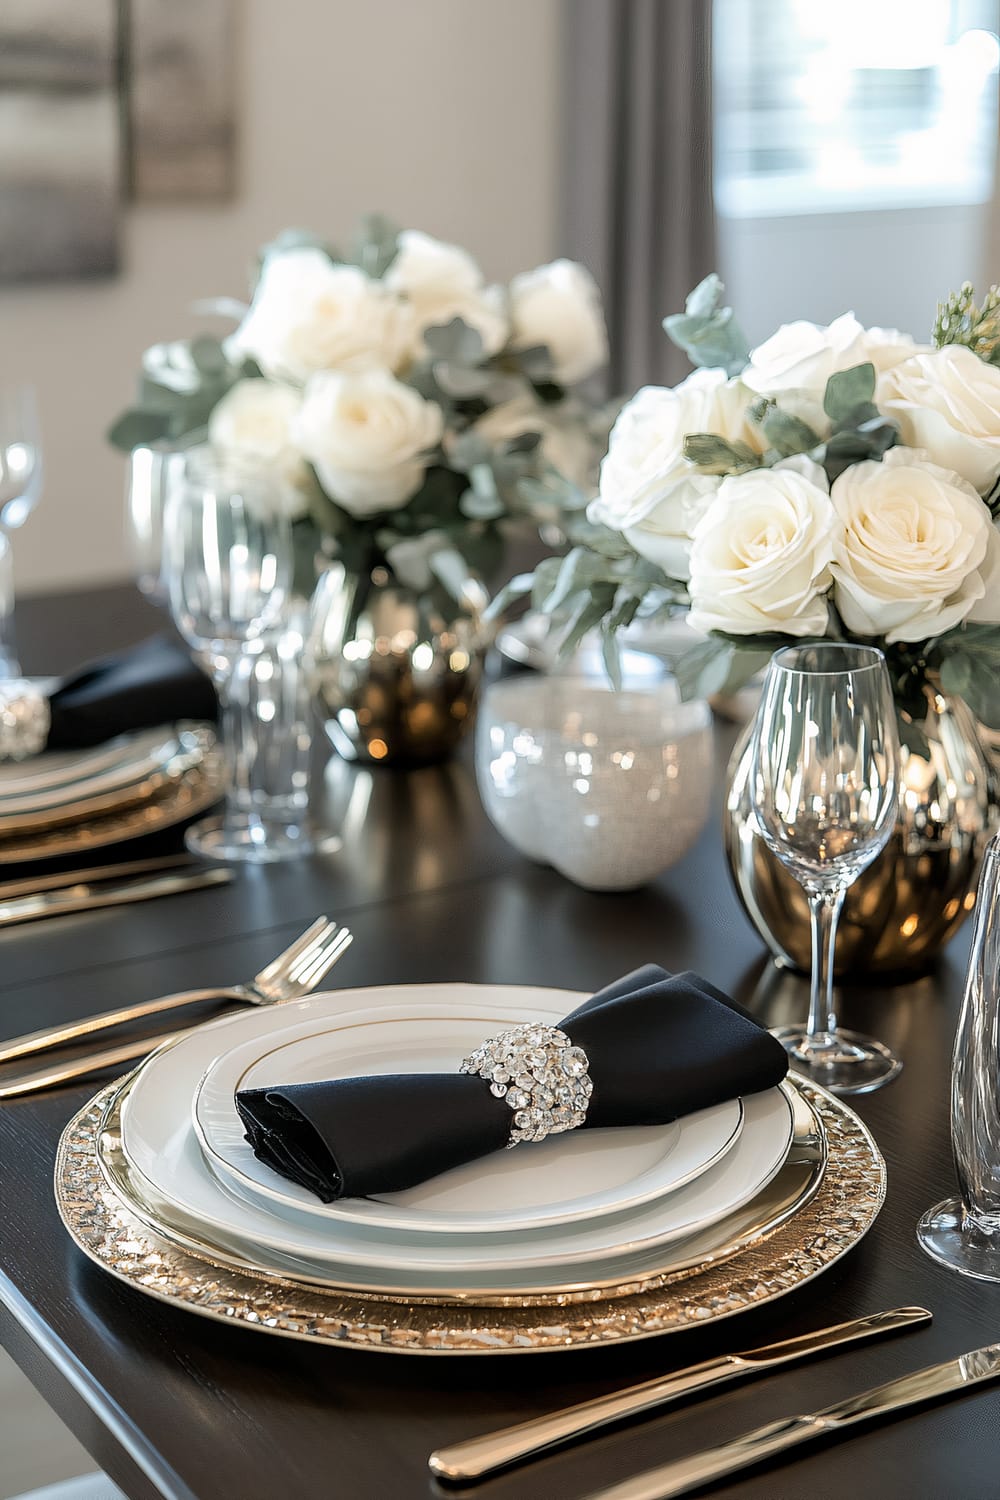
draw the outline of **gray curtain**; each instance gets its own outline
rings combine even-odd
[[[562,249],[591,268],[602,288],[608,315],[613,353],[608,385],[610,392],[630,392],[646,382],[674,383],[691,369],[686,359],[668,340],[660,325],[665,314],[682,309],[687,292],[716,265],[712,177],[711,0],[564,0],[566,128],[563,147]]]

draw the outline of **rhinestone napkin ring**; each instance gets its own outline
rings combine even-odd
[[[0,759],[20,760],[36,754],[45,748],[50,726],[51,718],[48,701],[35,684],[21,678],[0,682]]]
[[[514,1113],[508,1148],[526,1141],[541,1141],[549,1135],[583,1126],[593,1090],[586,1053],[558,1028],[534,1024],[521,1024],[490,1038],[463,1060],[459,1071],[483,1077],[494,1096],[503,1099]]]

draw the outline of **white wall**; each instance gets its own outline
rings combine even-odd
[[[213,206],[125,206],[124,271],[111,281],[0,290],[0,374],[33,379],[39,387],[45,435],[46,483],[40,507],[15,539],[17,586],[21,592],[123,577],[129,572],[121,525],[124,459],[103,444],[104,429],[130,397],[140,351],[156,340],[189,334],[197,325],[188,308],[199,297],[245,293],[247,269],[256,246],[287,225],[309,226],[343,241],[362,212],[374,209],[472,249],[489,275],[503,278],[555,254],[559,99],[558,0],[242,0],[240,188],[232,204]]]
[[[865,324],[900,328],[925,341],[930,335],[937,303],[968,278],[984,293],[988,283],[997,279],[1000,267],[985,268],[986,210],[981,205],[754,219],[721,219],[719,225],[720,272],[726,284],[726,301],[731,303],[751,343],[762,341],[781,323],[803,318],[825,323],[849,309]]]

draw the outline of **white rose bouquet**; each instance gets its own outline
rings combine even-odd
[[[495,606],[531,591],[534,605],[565,628],[564,651],[595,626],[603,631],[609,672],[617,675],[616,631],[634,620],[687,607],[689,624],[704,637],[681,661],[677,674],[687,695],[736,690],[790,637],[872,641],[884,648],[901,702],[933,672],[991,728],[1000,725],[1000,289],[993,286],[980,307],[969,284],[939,306],[931,344],[921,345],[897,330],[865,328],[847,313],[825,328],[803,322],[787,325],[751,353],[712,275],[691,294],[684,314],[669,316],[663,326],[698,368],[674,389],[644,388],[619,412],[601,468],[598,496],[569,519],[571,551],[512,581]]]
[[[461,605],[468,571],[495,566],[502,520],[518,513],[549,520],[574,496],[579,504],[596,490],[596,464],[608,431],[592,404],[571,390],[606,363],[607,338],[600,296],[587,270],[563,260],[514,278],[508,287],[487,284],[476,262],[461,248],[371,218],[347,257],[306,233],[286,233],[262,252],[249,306],[225,298],[200,310],[238,318],[231,335],[156,345],[145,354],[138,400],[113,426],[108,437],[119,448],[205,441],[248,458],[271,478],[275,503],[292,519],[302,544],[303,586],[309,588],[316,550],[342,558],[351,571],[386,562],[403,581],[421,590],[443,588]]]

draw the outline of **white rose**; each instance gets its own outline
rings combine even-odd
[[[272,486],[278,510],[292,519],[305,514],[308,508],[306,490],[309,480],[308,470],[291,437],[291,424],[300,409],[302,397],[300,391],[260,378],[238,381],[224,396],[211,413],[208,430],[210,442],[217,448],[252,460]]]
[[[890,450],[882,463],[867,461],[848,467],[833,484],[831,498],[841,524],[834,547],[835,602],[847,628],[859,634],[884,636],[888,642],[925,640],[949,630],[966,619],[1000,619],[1000,593],[997,564],[1000,559],[1000,542],[988,509],[974,488],[957,474],[930,462],[923,453],[899,447]]]
[[[510,285],[510,309],[514,348],[546,347],[552,360],[554,379],[561,384],[570,385],[580,382],[603,366],[608,360],[608,339],[599,289],[591,274],[581,265],[565,259],[560,260],[514,277]]]
[[[985,363],[966,347],[950,345],[911,358],[887,371],[880,379],[875,400],[881,410],[898,422],[904,443],[927,450],[936,461],[957,472],[982,494],[987,494],[1000,476],[1000,368]]]
[[[645,387],[622,409],[611,432],[608,452],[601,466],[599,494],[588,510],[589,520],[621,531],[638,553],[659,565],[670,578],[687,579],[692,530],[720,488],[722,478],[699,473],[683,456],[684,437],[694,433],[713,433],[761,451],[760,433],[749,425],[746,413],[753,396],[739,380],[729,380],[721,369],[697,369],[675,388]]]
[[[570,412],[562,412],[560,404],[544,405],[527,395],[500,404],[478,419],[473,431],[492,447],[498,447],[527,433],[539,433],[541,457],[569,483],[593,494],[596,464],[595,445],[589,437],[583,418]]]
[[[824,635],[829,619],[825,595],[831,584],[830,566],[836,517],[825,489],[794,470],[759,469],[724,479],[716,497],[695,529],[691,557],[689,624],[698,631],[724,631],[740,635],[774,631],[794,636]]]
[[[425,472],[427,455],[441,440],[443,425],[442,409],[383,370],[354,374],[327,371],[314,376],[308,384],[301,409],[293,422],[292,436],[304,455],[312,461],[322,486],[330,498],[354,516],[364,516],[401,507],[420,488]]]
[[[249,312],[227,346],[242,356],[253,357],[267,376],[304,383],[315,371],[338,369],[356,371],[380,367],[397,368],[404,356],[410,336],[409,312],[398,298],[355,266],[334,264],[318,249],[304,248],[272,255],[266,260]]]
[[[877,376],[915,355],[929,350],[931,346],[919,344],[909,335],[896,329],[873,327],[865,330],[861,340],[864,357],[874,365]]]
[[[420,231],[408,230],[400,233],[397,253],[385,276],[384,286],[404,297],[412,311],[411,355],[418,359],[426,353],[422,336],[428,328],[443,326],[458,316],[481,336],[486,356],[496,353],[506,342],[509,331],[501,288],[485,287],[482,272],[471,256],[461,248],[435,239]]]
[[[776,397],[785,392],[806,392],[821,399],[829,377],[834,373],[865,362],[870,356],[864,345],[865,330],[852,313],[845,313],[825,327],[803,320],[783,325],[767,340],[751,352],[749,364],[742,376],[744,383],[757,393]]]

